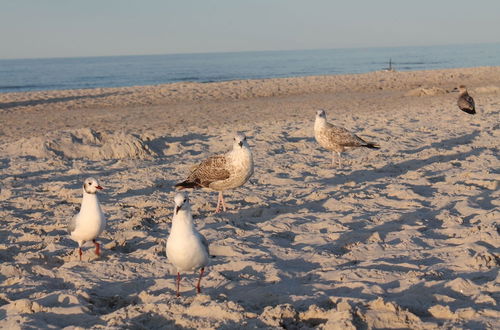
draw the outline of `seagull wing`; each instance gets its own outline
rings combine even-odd
[[[76,216],[72,217],[68,224],[67,229],[69,233],[71,233],[76,229],[77,219],[78,215],[74,215]]]
[[[227,160],[225,155],[216,155],[206,159],[195,168],[186,181],[195,182],[201,186],[208,187],[211,183],[228,179],[230,177],[230,173],[227,167]]]
[[[459,108],[464,111],[468,113],[474,113],[475,111],[475,104],[474,100],[471,96],[467,94],[464,94],[460,96],[457,102]]]
[[[342,127],[335,126],[330,124],[327,131],[328,138],[336,144],[347,147],[351,147],[362,146],[367,144],[367,142],[360,138],[356,135],[350,132],[346,129]]]
[[[205,248],[207,252],[207,253],[210,257],[209,248],[209,243],[208,241],[201,233],[197,232],[197,233],[199,237],[201,242]]]

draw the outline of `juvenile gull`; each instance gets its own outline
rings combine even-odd
[[[216,213],[220,211],[221,205],[224,211],[227,211],[223,195],[223,191],[236,188],[242,186],[252,175],[254,170],[252,154],[244,134],[240,133],[234,137],[233,149],[225,154],[212,156],[206,159],[194,168],[186,180],[175,185],[178,189],[193,188],[207,188],[215,191],[219,191]]]
[[[177,289],[177,296],[180,296],[179,290],[181,277],[180,276],[180,271],[195,271],[200,268],[200,273],[196,288],[199,294],[201,291],[200,285],[205,266],[207,266],[209,259],[208,243],[204,236],[202,235],[194,228],[190,205],[187,196],[183,193],[177,193],[174,199],[175,205],[170,234],[167,240],[166,247],[166,253],[169,260],[177,269],[177,277],[176,281]]]
[[[99,203],[97,196],[97,191],[103,189],[99,184],[97,180],[93,178],[89,178],[84,181],[83,188],[83,195],[80,212],[76,216],[72,218],[68,226],[70,237],[78,243],[78,250],[80,261],[82,258],[82,250],[81,248],[85,242],[92,241],[95,246],[95,253],[98,257],[100,254],[100,245],[95,239],[102,233],[106,225],[106,220]]]
[[[461,110],[469,114],[474,114],[476,113],[475,108],[475,103],[473,98],[469,95],[465,86],[464,85],[460,85],[458,89],[460,94],[457,101],[457,104],[460,109]]]
[[[324,110],[317,110],[314,127],[315,137],[316,141],[325,149],[332,151],[332,166],[335,166],[335,154],[338,154],[338,165],[341,166],[341,152],[345,152],[346,148],[363,147],[374,149],[379,149],[380,147],[376,144],[367,142],[350,132],[344,128],[332,125],[326,121],[326,114]]]

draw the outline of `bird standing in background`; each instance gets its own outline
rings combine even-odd
[[[338,166],[341,167],[341,152],[344,152],[347,148],[364,147],[374,149],[379,149],[380,147],[373,143],[367,142],[360,138],[356,135],[341,127],[335,126],[327,122],[326,118],[326,114],[324,110],[317,110],[314,127],[315,139],[325,149],[332,151],[332,166],[335,166],[335,153],[338,157]]]
[[[170,234],[167,240],[166,247],[166,253],[169,260],[177,269],[177,277],[176,281],[177,291],[177,298],[180,294],[179,290],[181,277],[180,274],[181,271],[195,271],[200,269],[200,273],[197,285],[197,293],[201,293],[201,279],[209,260],[209,245],[207,240],[194,227],[189,200],[184,193],[177,193],[174,199],[175,205]]]
[[[462,85],[461,84],[458,88],[460,94],[459,95],[457,102],[458,107],[463,111],[469,114],[476,114],[475,108],[475,104],[474,100],[468,93],[466,86]]]
[[[225,154],[212,156],[206,159],[194,168],[186,180],[175,185],[177,189],[195,188],[207,188],[212,190],[219,191],[218,201],[215,213],[220,212],[221,206],[225,212],[227,210],[223,196],[223,191],[236,188],[242,186],[253,175],[254,167],[252,153],[247,142],[247,138],[244,134],[240,133],[234,137],[233,149]]]
[[[106,224],[106,220],[99,203],[96,191],[104,189],[99,184],[97,180],[93,178],[89,178],[84,181],[83,188],[83,195],[80,212],[74,217],[73,217],[68,226],[70,237],[78,243],[78,250],[80,261],[82,258],[82,247],[85,242],[92,241],[95,246],[95,253],[98,257],[100,254],[100,245],[95,239],[104,231]]]

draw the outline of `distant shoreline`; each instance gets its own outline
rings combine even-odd
[[[240,79],[236,79],[215,81],[202,81],[188,80],[175,82],[155,84],[123,86],[101,87],[77,88],[49,89],[26,91],[1,91],[2,88],[7,89],[14,89],[20,86],[0,86],[0,96],[3,94],[28,93],[40,93],[81,91],[104,90],[102,89],[112,90],[136,88],[150,88],[181,84],[199,84],[203,85],[205,84],[228,83],[244,81],[258,81],[280,79],[298,79],[314,77],[330,77],[341,76],[358,75],[371,74],[381,72],[421,72],[445,70],[456,70],[490,68],[495,68],[500,66],[485,66],[465,67],[455,68],[435,69],[421,70],[417,69],[411,70],[397,70],[397,63],[393,62],[391,67],[382,67],[378,70],[368,72],[356,73],[351,73],[343,74],[345,73],[317,75],[308,75],[290,76],[271,78]]]
[[[102,107],[106,108],[126,106],[157,105],[182,102],[209,100],[239,99],[308,94],[387,90],[403,90],[420,87],[431,87],[452,88],[468,79],[468,85],[479,85],[484,82],[492,80],[500,82],[500,66],[430,70],[402,71],[391,71],[383,70],[367,73],[312,76],[285,78],[253,79],[204,83],[192,82],[183,82],[155,85],[101,88],[51,90],[23,92],[0,93],[0,110],[13,110],[21,108],[38,108],[48,105],[69,104],[72,109],[91,107]]]
[[[0,60],[0,93],[32,91],[62,90],[161,85],[171,83],[194,82],[198,83],[229,82],[242,80],[290,78],[370,73],[388,68],[391,60],[393,70],[404,72],[427,70],[462,68],[471,68],[500,65],[500,44],[477,44],[479,45],[413,47],[337,49],[313,50],[211,53],[96,57]]]
[[[246,80],[200,84],[187,82],[149,86],[27,92],[0,94],[0,121],[4,123],[0,134],[3,140],[15,140],[22,137],[44,135],[49,131],[82,127],[104,130],[124,129],[138,133],[146,133],[152,130],[169,132],[214,126],[222,127],[228,125],[233,128],[259,122],[283,120],[310,120],[316,109],[334,110],[339,114],[372,111],[384,111],[387,100],[395,100],[405,107],[408,102],[419,103],[432,94],[450,107],[456,107],[456,96],[449,91],[461,84],[466,84],[474,97],[500,92],[500,66],[489,67],[401,72],[378,71],[370,73],[358,74]],[[481,98],[476,98],[476,102],[480,106]]]

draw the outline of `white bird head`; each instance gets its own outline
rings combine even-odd
[[[190,205],[189,200],[186,194],[182,192],[178,193],[177,193],[174,198],[175,205],[174,214],[175,215],[181,210],[187,211],[190,210]]]
[[[85,193],[92,194],[96,194],[97,190],[101,190],[104,188],[100,186],[97,180],[97,179],[90,177],[85,180],[83,186]]]
[[[247,138],[246,138],[245,134],[241,133],[237,133],[234,138],[234,142],[233,147],[234,149],[239,148],[243,148],[244,146],[248,148],[249,146],[247,142]]]
[[[320,109],[321,110],[317,110],[316,115],[317,118],[320,117],[318,118],[322,118],[326,120],[326,114],[324,110]]]

